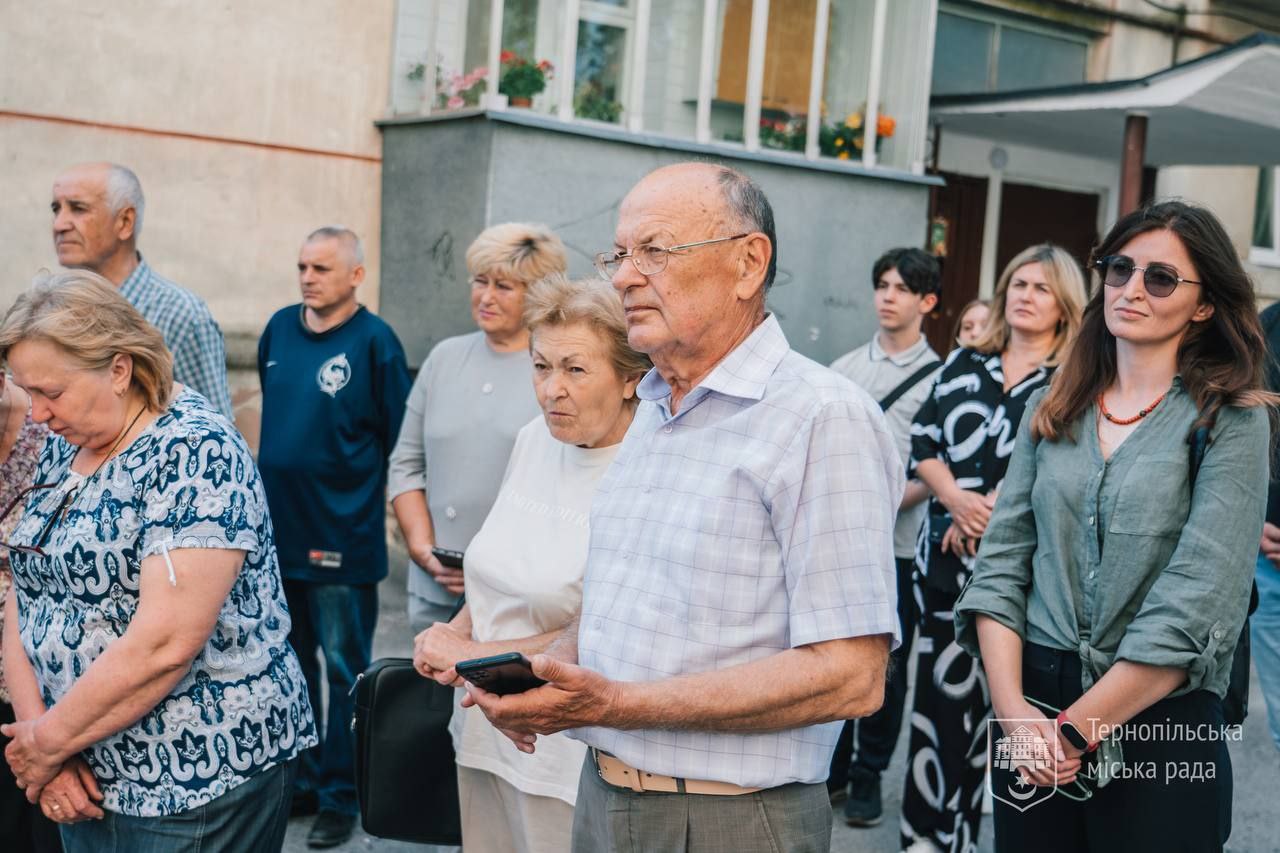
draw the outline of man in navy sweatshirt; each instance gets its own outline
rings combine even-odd
[[[402,346],[389,326],[357,302],[357,290],[365,276],[360,240],[347,228],[324,227],[307,236],[297,261],[302,302],[282,309],[271,318],[259,342],[258,367],[263,397],[259,465],[268,498],[292,625],[289,639],[302,663],[313,707],[321,715],[319,653],[324,657],[329,699],[320,745],[302,755],[294,792],[293,814],[319,813],[307,840],[311,848],[338,846],[351,836],[358,811],[354,783],[354,741],[348,727],[352,711],[350,692],[356,676],[369,666],[377,611],[377,583],[387,575],[385,512],[387,462],[399,430],[411,382]]]

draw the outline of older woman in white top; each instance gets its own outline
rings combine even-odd
[[[432,546],[464,552],[489,512],[501,483],[504,467],[520,428],[538,411],[528,384],[529,340],[524,314],[527,285],[566,270],[566,251],[560,239],[543,224],[505,223],[485,229],[467,249],[471,313],[479,331],[442,340],[432,349],[412,386],[397,443],[390,457],[388,492],[409,552],[408,601],[410,625],[415,635],[437,621],[447,621],[463,588],[463,571],[444,566],[432,553]]]
[[[595,280],[572,282],[558,276],[530,287],[526,312],[533,366],[533,385],[543,413],[519,431],[496,502],[467,551],[465,563],[467,605],[451,623],[439,623],[417,637],[414,660],[420,672],[443,683],[458,683],[452,666],[459,660],[512,651],[535,654],[551,643],[579,609],[588,545],[590,504],[597,483],[616,453],[637,406],[636,385],[651,365],[646,357],[629,348],[622,305],[615,291]],[[457,709],[454,719],[464,847],[477,850],[556,851],[569,850],[575,800],[585,747],[561,734],[539,739],[537,753],[524,755],[475,708]]]

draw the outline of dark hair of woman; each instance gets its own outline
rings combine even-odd
[[[1263,377],[1267,348],[1258,317],[1254,287],[1220,221],[1209,210],[1180,201],[1163,201],[1121,217],[1091,255],[1090,268],[1100,259],[1119,253],[1133,238],[1154,230],[1168,230],[1180,239],[1196,269],[1180,273],[1201,282],[1203,300],[1215,307],[1209,320],[1192,323],[1177,352],[1177,370],[1201,414],[1193,429],[1213,423],[1221,406],[1275,405],[1277,398],[1264,390]],[[1055,441],[1064,436],[1074,441],[1071,426],[1117,378],[1116,339],[1106,325],[1104,289],[1095,275],[1095,290],[1084,311],[1081,327],[1068,358],[1059,368],[1047,396],[1036,411],[1032,426],[1033,436]]]

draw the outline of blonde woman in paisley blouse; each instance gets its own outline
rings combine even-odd
[[[0,541],[8,541],[21,515],[21,492],[31,484],[40,453],[49,434],[47,427],[32,420],[28,395],[0,372],[0,511],[12,507],[0,520]],[[0,760],[0,836],[17,845],[16,850],[54,851],[60,849],[55,827],[42,816],[38,808],[27,802],[6,763]],[[0,725],[15,721],[8,689],[5,683],[2,657],[0,657]],[[8,550],[0,549],[0,603],[4,600],[11,585]],[[3,642],[3,609],[0,609],[0,650]],[[8,740],[0,736],[0,751]]]
[[[203,396],[172,381],[172,358],[156,330],[104,279],[90,272],[75,270],[42,278],[18,299],[0,324],[0,355],[31,400],[32,418],[56,434],[43,447],[20,520],[7,541],[14,583],[5,603],[4,669],[17,722],[0,728],[11,739],[4,754],[19,786],[59,828],[67,853],[113,849],[135,851],[277,851],[282,846],[297,753],[316,743],[315,726],[297,659],[287,643],[288,622],[265,497],[254,461],[240,434]]]
[[[1079,327],[1085,291],[1082,269],[1064,249],[1044,243],[1022,251],[1010,261],[997,282],[985,330],[973,347],[953,350],[912,426],[912,470],[934,493],[917,545],[915,594],[920,621],[920,642],[902,815],[903,845],[915,851],[945,850],[963,853],[977,848],[986,740],[983,722],[990,712],[984,674],[978,661],[957,647],[951,620],[954,603],[967,577],[1004,476],[1023,411],[1033,392],[1047,384]]]

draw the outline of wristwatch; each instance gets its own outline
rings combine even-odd
[[[1056,722],[1064,739],[1074,747],[1085,752],[1090,752],[1096,749],[1096,744],[1091,744],[1084,735],[1066,715],[1065,710],[1057,715]]]

